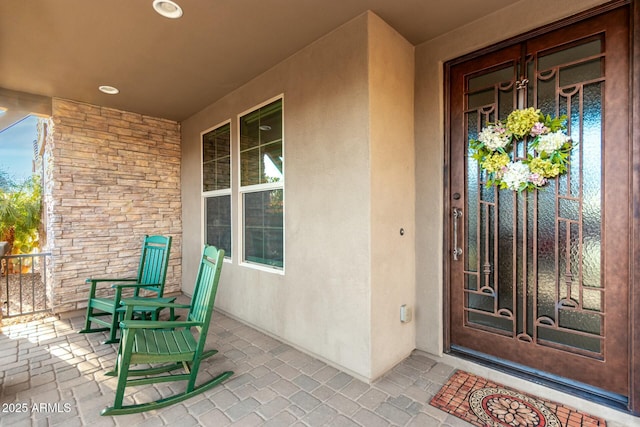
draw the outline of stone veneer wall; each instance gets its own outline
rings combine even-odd
[[[50,250],[47,239],[49,220],[52,214],[50,207],[53,206],[52,181],[53,173],[52,150],[54,144],[53,135],[53,119],[50,117],[39,122],[38,129],[38,141],[41,145],[39,151],[41,164],[40,165],[42,174],[41,178],[42,190],[42,204],[41,223],[39,231],[39,240],[42,253]],[[53,291],[52,287],[53,267],[53,262],[47,262],[45,271],[47,287],[46,288],[47,307],[53,307]]]
[[[172,235],[173,239],[165,292],[172,293],[181,290],[181,251],[182,229],[180,177],[181,151],[180,123],[67,100],[53,99],[50,157],[47,165],[45,196],[47,207],[47,251],[51,252],[51,283],[54,311],[58,313],[86,307],[88,289],[84,281],[88,277],[135,277],[144,234]]]

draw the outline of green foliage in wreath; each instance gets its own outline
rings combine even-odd
[[[574,146],[573,142],[566,134],[566,115],[554,118],[532,108],[515,110],[509,114],[505,123],[499,121],[489,124],[481,130],[477,139],[471,139],[469,143],[471,155],[487,174],[487,185],[520,192],[539,189],[545,186],[549,180],[567,172],[571,152]],[[526,159],[512,160],[514,145],[519,141],[525,141],[528,150]]]

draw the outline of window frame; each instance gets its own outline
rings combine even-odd
[[[234,243],[233,234],[234,221],[233,204],[233,195],[234,177],[233,168],[234,164],[233,157],[233,126],[230,118],[205,130],[200,133],[200,181],[201,203],[201,231],[202,245],[207,244],[207,200],[214,197],[229,196],[230,200],[230,211],[229,213],[231,233],[230,240],[231,250],[225,252],[224,262],[233,262]],[[203,139],[206,134],[227,125],[229,126],[229,187],[225,189],[212,190],[208,191],[204,191],[204,148]]]
[[[286,232],[285,222],[286,210],[286,193],[285,189],[286,175],[285,134],[285,121],[284,117],[285,107],[285,99],[284,94],[279,94],[236,115],[237,131],[236,145],[237,147],[237,155],[234,164],[237,169],[236,174],[238,185],[237,193],[238,197],[237,219],[239,226],[237,232],[237,253],[239,265],[250,268],[273,273],[284,275],[286,266],[286,240],[285,236]],[[241,118],[279,100],[282,102],[281,112],[282,130],[281,141],[282,147],[282,179],[277,182],[246,185],[242,186],[241,153]],[[245,260],[245,209],[244,194],[261,192],[282,189],[282,267],[274,266],[252,261]]]

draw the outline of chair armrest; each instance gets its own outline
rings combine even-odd
[[[87,278],[85,282],[87,284],[91,287],[90,288],[88,299],[92,299],[96,297],[96,292],[98,285],[98,283],[103,282],[135,282],[138,280],[135,278]],[[120,290],[116,288],[116,293],[119,294]],[[119,295],[116,295],[118,299],[119,299]],[[117,300],[116,303],[117,305]]]
[[[161,286],[160,284],[150,283],[151,284],[131,283],[115,283],[110,287],[115,288],[137,288],[151,286]]]
[[[87,278],[85,282],[87,283],[92,282],[92,283],[105,282],[136,282],[138,278]]]
[[[191,308],[190,304],[170,303],[155,301],[154,302],[154,298],[142,298],[138,299],[134,298],[128,298],[121,300],[120,304],[124,306],[142,306],[147,307],[170,308]]]
[[[198,326],[202,326],[202,322],[190,321],[156,321],[134,320],[126,320],[120,322],[120,327],[123,329],[160,329],[177,328],[184,327],[186,328]]]

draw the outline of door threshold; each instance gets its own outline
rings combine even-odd
[[[545,386],[564,393],[629,414],[633,414],[628,408],[628,397],[610,392],[599,388],[541,371],[513,362],[487,355],[461,346],[452,345],[448,354],[519,378],[540,385]]]

